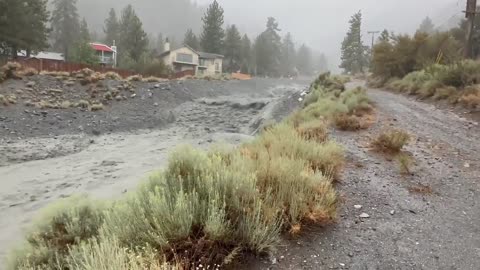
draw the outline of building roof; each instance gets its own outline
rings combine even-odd
[[[90,43],[90,45],[94,50],[99,51],[110,52],[114,52],[114,50],[110,47],[104,44],[96,43]]]
[[[196,50],[185,44],[184,43],[183,47],[176,48],[169,51],[162,52],[159,56],[160,57],[166,56],[167,55],[171,53],[171,52],[185,47],[191,50],[195,53],[199,55],[200,58],[207,59],[211,59],[224,58],[224,56],[222,55],[210,53],[196,51]]]
[[[201,59],[202,58],[207,59],[211,59],[224,58],[224,56],[222,55],[210,53],[202,52],[198,52],[198,53]]]
[[[31,58],[44,59],[61,61],[65,61],[65,59],[62,53],[50,52],[40,52],[36,53],[32,53],[30,56]],[[17,55],[20,56],[26,57],[27,55],[26,51],[24,50],[22,50],[18,52]]]

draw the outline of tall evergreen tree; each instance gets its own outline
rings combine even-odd
[[[391,37],[391,36],[388,30],[386,28],[385,31],[384,29],[380,35],[379,40],[381,42],[389,42]]]
[[[204,25],[203,26],[203,30],[200,41],[202,49],[206,52],[213,53],[221,54],[223,50],[223,46],[225,34],[223,27],[224,21],[224,9],[220,6],[216,0],[208,7],[208,8],[202,20]]]
[[[298,49],[297,58],[296,56],[297,62],[297,67],[300,74],[307,75],[311,75],[313,70],[312,63],[312,53],[310,49],[304,44]]]
[[[422,22],[419,27],[418,31],[421,32],[428,34],[431,34],[435,32],[435,25],[434,25],[432,20],[428,17],[426,17]]]
[[[184,43],[185,44],[198,51],[200,49],[200,45],[197,37],[193,31],[192,29],[188,29],[186,33],[185,32]]]
[[[258,36],[255,42],[255,53],[256,65],[257,73],[261,75],[274,76],[280,76],[280,72],[281,44],[281,38],[278,33],[280,30],[276,21],[273,17],[269,17],[267,23],[267,29],[262,33]]]
[[[161,53],[164,52],[165,46],[165,41],[162,33],[159,33],[156,38],[156,42],[155,49],[157,53]]]
[[[47,36],[49,31],[47,25],[49,14],[47,10],[47,0],[2,0],[0,3],[0,53],[9,54],[13,57],[17,57],[17,50],[26,50],[28,55],[33,51],[38,51],[48,47]]]
[[[104,31],[105,35],[105,41],[104,39],[105,44],[113,44],[114,41],[117,42],[119,41],[119,31],[120,33],[119,22],[116,13],[115,9],[112,8],[109,13],[108,17],[105,21]]]
[[[362,15],[361,10],[351,17],[350,22],[350,27],[344,40],[342,43],[341,54],[342,52],[341,59],[342,61],[340,67],[344,69],[348,73],[356,73],[363,72],[368,65],[368,48],[363,44],[362,40],[361,29],[362,19]]]
[[[253,73],[253,65],[254,59],[253,61],[252,45],[250,40],[248,36],[246,34],[242,37],[241,42],[241,47],[240,51],[241,55],[241,72],[246,74],[250,74]]]
[[[68,59],[69,54],[69,50],[76,41],[78,37],[80,27],[79,18],[76,5],[77,0],[53,0],[53,9],[51,21],[52,30],[53,45],[54,49],[58,50],[64,53],[64,56]]]
[[[98,63],[98,59],[95,53],[95,50],[90,46],[91,38],[88,27],[88,24],[84,18],[80,24],[79,36],[77,41],[73,45],[69,52],[70,53],[69,57],[70,61],[77,62],[77,63],[94,64]]]
[[[315,68],[318,73],[323,73],[329,70],[328,65],[328,60],[325,54],[323,53],[321,53],[317,58],[315,65]]]
[[[295,75],[296,71],[296,52],[295,45],[293,41],[293,39],[290,33],[287,33],[284,38],[282,42],[281,54],[282,52],[281,59],[282,75],[286,76],[290,76]]]
[[[119,25],[120,25],[120,38],[118,47],[119,49],[119,55],[123,58],[125,62],[132,61],[135,63],[139,61],[142,55],[146,53],[148,46],[148,40],[146,32],[143,29],[142,23],[136,14],[132,6],[128,4],[123,10]]]
[[[225,45],[225,52],[224,50],[225,57],[225,61],[224,61],[226,65],[225,69],[230,72],[234,72],[238,71],[241,67],[241,56],[242,58],[241,52],[242,46],[241,41],[242,38],[236,26],[232,25],[233,26],[228,27],[226,32]]]

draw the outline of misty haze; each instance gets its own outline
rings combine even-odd
[[[255,0],[0,0],[0,270],[52,270],[347,269],[480,269],[480,153],[480,6],[477,0]]]

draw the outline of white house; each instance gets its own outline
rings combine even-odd
[[[203,52],[199,52],[186,45],[177,49],[171,50],[168,40],[165,44],[165,51],[159,55],[160,58],[166,65],[171,67],[174,72],[192,71],[193,74],[200,76],[211,76],[222,73],[224,55],[207,53]]]

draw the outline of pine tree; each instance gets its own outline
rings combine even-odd
[[[297,62],[297,67],[300,74],[307,75],[311,75],[312,73],[312,60],[311,62],[312,57],[312,53],[310,49],[304,44],[298,49],[297,58],[296,56]]]
[[[360,11],[351,17],[349,30],[342,44],[341,53],[342,51],[341,59],[342,61],[340,67],[344,69],[348,73],[354,73],[352,74],[363,72],[368,65],[368,58],[367,54],[368,50],[366,46],[362,43],[361,27],[362,21],[362,15],[361,11]]]
[[[165,47],[165,43],[162,32],[157,35],[155,49],[158,54],[164,52]]]
[[[422,22],[419,27],[418,31],[421,32],[428,34],[431,34],[435,32],[435,25],[434,25],[432,20],[428,17],[426,17]]]
[[[18,50],[27,50],[27,57],[31,51],[39,51],[48,47],[47,36],[49,31],[47,25],[49,14],[47,10],[47,0],[1,0],[0,5],[0,52],[11,54],[15,59]]]
[[[385,29],[385,31],[384,29],[379,38],[380,43],[381,42],[389,42],[391,37],[389,32],[387,32],[389,31]]]
[[[202,49],[206,52],[213,53],[221,54],[223,50],[223,46],[225,33],[223,28],[224,20],[224,10],[220,6],[216,0],[208,7],[208,8],[202,20],[204,25],[203,26],[203,31],[201,35],[201,41],[200,41]]]
[[[250,40],[246,34],[242,37],[241,43],[241,47],[240,51],[241,57],[240,55],[241,63],[241,72],[246,74],[250,74],[253,73],[253,62],[254,62],[253,58],[252,49],[252,45]]]
[[[241,50],[242,46],[241,41],[242,38],[236,26],[232,25],[232,26],[228,27],[226,32],[225,45],[225,60],[224,62],[226,65],[225,69],[230,72],[234,72],[238,71],[241,67]]]
[[[53,47],[58,50],[64,53],[64,56],[68,59],[69,54],[69,50],[76,41],[78,37],[80,27],[79,18],[76,5],[77,0],[53,0],[53,9],[51,21],[53,43],[54,41]]]
[[[95,51],[90,45],[91,38],[86,20],[84,18],[80,25],[79,35],[78,39],[72,47],[70,51],[69,59],[74,62],[88,64],[94,64],[98,63],[98,59],[95,53]]]
[[[200,49],[200,45],[197,37],[194,33],[192,29],[188,29],[186,33],[185,32],[184,43],[185,44],[189,46],[193,49],[198,51]]]
[[[142,23],[136,14],[132,6],[128,4],[123,10],[119,25],[120,25],[120,36],[118,48],[120,56],[127,62],[133,61],[135,63],[139,61],[142,55],[146,53],[148,46],[148,40],[147,35],[143,29]]]
[[[287,33],[282,42],[282,49],[281,47],[282,53],[281,65],[282,67],[282,75],[287,76],[297,75],[296,74],[296,52],[295,45],[293,41],[293,39],[290,33]]]
[[[281,44],[281,39],[278,33],[280,30],[276,21],[273,17],[269,17],[267,23],[267,29],[262,33],[258,36],[255,42],[255,51],[256,65],[257,73],[261,75],[272,76],[280,76],[280,72]]]
[[[324,53],[321,53],[317,58],[315,65],[316,71],[319,73],[323,73],[328,71],[329,70],[328,65],[328,60]]]
[[[105,41],[104,39],[105,44],[112,44],[119,41],[119,31],[120,31],[118,18],[117,17],[115,9],[112,8],[109,13],[108,17],[105,21],[104,31],[105,35]]]

